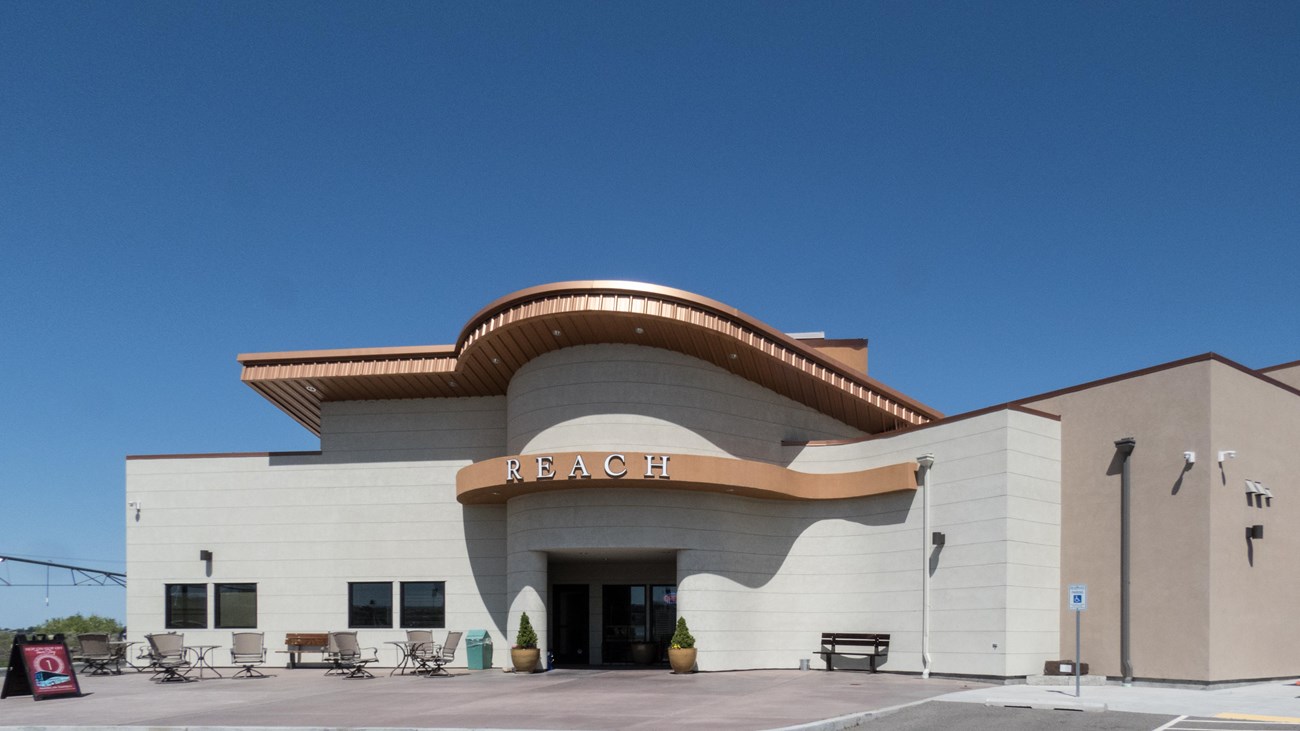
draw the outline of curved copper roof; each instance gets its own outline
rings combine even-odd
[[[622,343],[664,348],[702,359],[871,434],[922,424],[943,416],[938,411],[899,393],[732,307],[682,290],[634,282],[593,280],[557,283],[522,290],[490,303],[471,318],[453,345],[239,354],[243,381],[314,433],[320,434],[320,403],[330,401],[503,395],[514,372],[526,362],[549,351],[583,344]]]

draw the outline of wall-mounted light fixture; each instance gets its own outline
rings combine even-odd
[[[1218,452],[1218,461],[1221,465],[1226,459],[1234,459],[1237,455],[1236,450],[1224,450]]]
[[[1253,540],[1261,540],[1264,536],[1264,529],[1263,525],[1258,524],[1247,527],[1248,537]]]
[[[932,545],[941,547],[944,546],[946,542],[946,537],[944,533],[936,531],[932,533]]]
[[[135,516],[134,516],[137,520],[139,519],[142,506],[142,501],[128,501],[128,508],[135,511]]]
[[[1184,451],[1183,456],[1187,465],[1190,466],[1194,464],[1196,460],[1196,453],[1193,451]]]
[[[200,550],[200,560],[202,561],[209,562],[213,560],[213,555],[212,551],[208,550]]]

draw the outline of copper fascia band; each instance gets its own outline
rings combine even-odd
[[[503,504],[513,497],[537,492],[575,489],[638,488],[692,490],[771,499],[802,500],[827,500],[853,498],[917,489],[917,462],[911,461],[860,471],[841,473],[805,473],[762,462],[696,455],[604,451],[517,455],[492,459],[466,466],[457,473],[456,499],[463,504]],[[626,473],[616,477],[607,474],[606,460],[612,458],[613,471]],[[537,479],[541,471],[553,473],[554,477]],[[576,468],[577,457],[582,456],[583,471]],[[539,465],[538,459],[547,459],[546,465]]]

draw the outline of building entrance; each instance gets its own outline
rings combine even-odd
[[[598,551],[550,551],[548,558],[548,644],[556,665],[628,665],[666,662],[667,650],[676,622],[676,552],[671,550],[606,549]]]
[[[556,584],[552,588],[552,603],[550,613],[552,624],[552,651],[555,663],[565,665],[586,665],[592,662],[589,644],[590,625],[589,620],[589,585]]]
[[[608,664],[649,664],[666,661],[668,646],[676,624],[676,587],[667,585],[607,585],[602,587],[602,629],[603,661]]]

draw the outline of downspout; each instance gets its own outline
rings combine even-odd
[[[929,562],[930,538],[930,484],[929,473],[934,463],[934,454],[927,453],[917,458],[919,487],[922,491],[922,552],[922,659],[923,665],[922,678],[929,678],[931,659],[929,650],[930,630],[930,600],[929,596],[930,580]]]
[[[1136,443],[1134,437],[1125,437],[1114,443],[1122,459],[1121,486],[1121,664],[1124,686],[1132,686],[1133,674],[1130,649],[1130,569],[1131,493],[1130,458]]]

